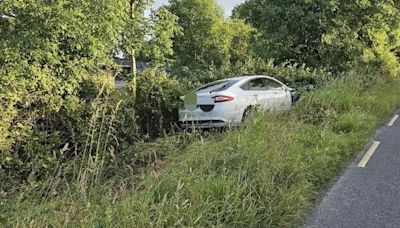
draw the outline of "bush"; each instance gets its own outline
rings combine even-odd
[[[76,96],[68,96],[63,99],[63,104],[59,109],[42,111],[40,115],[36,112],[31,113],[25,110],[18,110],[18,107],[14,107],[18,115],[11,120],[15,123],[24,113],[28,116],[31,115],[29,122],[24,125],[17,123],[18,128],[10,127],[3,132],[19,137],[8,137],[2,138],[10,141],[10,147],[0,149],[0,182],[6,183],[0,186],[0,190],[17,188],[21,185],[30,184],[47,180],[55,171],[59,165],[80,154],[84,149],[86,137],[90,132],[91,128],[90,124],[90,120],[99,108],[99,103],[104,102],[110,95],[112,91],[112,85],[108,74],[100,74],[90,78],[82,83],[81,89]],[[8,120],[0,120],[3,124]]]
[[[331,73],[323,69],[316,69],[307,67],[303,65],[292,63],[283,63],[279,65],[275,65],[272,61],[264,61],[260,60],[255,63],[255,70],[256,74],[266,75],[274,77],[290,86],[300,90],[308,90],[313,89],[320,88],[326,85],[329,79],[334,77]]]
[[[149,68],[138,74],[137,83],[137,96],[134,108],[136,110],[137,122],[141,135],[146,135],[151,138],[161,136],[165,133],[171,131],[177,123],[178,119],[177,113],[179,108],[182,104],[182,102],[179,98],[182,93],[180,83],[168,74],[162,69],[155,67],[153,68]]]
[[[191,69],[184,67],[174,69],[171,74],[176,76],[177,80],[180,82],[182,91],[187,92],[207,83],[226,78],[242,76],[261,75],[265,75],[273,77],[283,82],[287,85],[301,91],[308,91],[323,87],[336,78],[340,78],[345,77],[345,74],[341,75],[335,75],[323,69],[315,69],[307,67],[304,65],[294,64],[289,62],[277,65],[271,60],[266,61],[261,59],[253,58],[249,61],[245,62],[240,67],[233,65],[221,68],[215,68],[212,66],[207,69]]]
[[[67,7],[66,2],[20,1],[1,1],[0,6],[1,18],[0,35],[0,113],[0,173],[4,173],[0,178],[0,182],[4,183],[2,178],[16,177],[16,183],[24,182],[31,177],[40,176],[44,179],[53,169],[60,150],[69,142],[72,149],[79,142],[80,128],[87,118],[86,112],[88,103],[79,95],[83,86],[92,76],[96,76],[102,72],[105,66],[113,65],[109,54],[120,38],[125,21],[123,17],[125,11],[119,2],[105,0],[93,2],[77,2]],[[12,187],[18,184],[6,182]],[[104,14],[105,10],[110,14]]]
[[[84,81],[77,96],[65,98],[63,104],[59,110],[46,112],[29,125],[19,127],[24,134],[20,134],[19,139],[14,138],[11,147],[7,151],[3,148],[0,159],[0,182],[8,183],[0,186],[0,190],[10,190],[19,185],[31,184],[48,180],[60,166],[70,163],[70,159],[77,160],[84,164],[83,168],[97,166],[101,166],[103,170],[114,167],[116,161],[115,154],[133,153],[132,146],[140,147],[141,143],[153,140],[157,137],[170,133],[176,129],[178,107],[183,103],[178,99],[182,92],[178,81],[159,68],[149,68],[138,75],[137,99],[135,103],[131,98],[130,88],[116,90],[113,85],[113,78],[108,74],[102,74]],[[74,170],[63,170],[63,176],[74,176]],[[89,161],[88,155],[94,157],[102,162],[94,164]],[[18,132],[16,127],[9,132]],[[6,124],[5,120],[0,123]],[[3,139],[8,139],[5,135]]]

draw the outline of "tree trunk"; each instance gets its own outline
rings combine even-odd
[[[136,59],[135,55],[136,56],[135,50],[132,46],[130,56],[131,54],[131,76],[132,76],[131,80],[131,84],[132,96],[133,104],[136,104],[137,90],[137,78]],[[130,20],[134,20],[135,18],[135,14],[136,0],[130,0]]]
[[[132,75],[131,81],[131,85],[132,95],[133,103],[136,103],[136,99],[137,83],[137,74],[136,63],[135,50],[133,47],[131,50],[131,77]]]

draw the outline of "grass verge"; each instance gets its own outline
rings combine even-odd
[[[361,150],[368,141],[375,130],[400,104],[400,81],[374,80],[372,84],[355,78],[334,82],[319,91],[306,94],[293,110],[284,114],[273,113],[259,114],[250,119],[243,128],[230,132],[223,140],[198,141],[182,151],[171,154],[162,168],[155,172],[149,173],[140,184],[133,188],[125,188],[121,186],[112,186],[108,192],[101,185],[88,196],[77,193],[62,194],[45,201],[32,200],[22,194],[17,197],[6,197],[2,199],[0,212],[3,223],[7,225],[35,226],[61,226],[150,227],[179,226],[202,227],[207,226],[230,227],[291,227],[297,225],[299,220],[309,207],[310,203],[349,163],[355,154]]]

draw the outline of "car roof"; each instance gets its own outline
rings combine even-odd
[[[239,81],[252,79],[259,78],[267,78],[277,80],[274,78],[269,76],[261,75],[256,75],[252,76],[242,76],[234,77],[223,79],[224,80],[237,80]]]
[[[243,82],[247,82],[248,80],[260,78],[266,78],[274,80],[278,82],[283,85],[285,85],[277,79],[274,78],[270,76],[262,75],[255,75],[253,76],[241,76],[233,77],[222,79],[209,83],[209,84],[217,82],[227,81],[232,80],[237,81],[234,84],[235,88],[238,84],[242,84]],[[198,90],[197,88],[196,90]]]

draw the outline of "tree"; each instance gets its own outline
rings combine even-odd
[[[173,54],[174,54],[173,47],[173,39],[178,33],[180,35],[181,29],[178,25],[178,17],[170,12],[164,7],[163,7],[155,11],[153,11],[150,18],[150,26],[148,34],[148,40],[145,44],[145,48],[141,50],[143,58],[154,64],[168,64],[172,62]]]
[[[231,39],[230,50],[230,66],[229,71],[238,75],[253,74],[255,69],[254,64],[256,56],[254,44],[256,42],[258,35],[257,31],[253,27],[246,23],[242,20],[238,19],[233,19],[229,21],[228,25],[232,35]]]
[[[71,1],[67,0],[51,1],[21,0],[22,1],[2,0],[0,6],[0,110],[2,114],[0,118],[0,168],[14,164],[23,165],[31,169],[35,166],[43,168],[51,157],[52,150],[57,151],[58,144],[53,142],[49,134],[54,138],[62,138],[66,137],[63,131],[63,122],[70,117],[65,113],[71,113],[85,109],[85,104],[80,96],[84,89],[84,84],[92,78],[101,75],[106,67],[112,65],[111,53],[120,38],[124,24],[124,17],[127,6],[126,2],[121,0],[81,0]],[[43,143],[34,143],[31,148],[22,149],[20,144],[25,144],[30,140],[34,142],[36,138],[40,142],[47,142],[48,148]],[[61,117],[61,112],[67,115]]]
[[[368,66],[379,69],[393,76],[397,75],[399,71],[399,60],[396,54],[396,49],[400,47],[400,4],[395,1],[386,1],[382,0],[374,1],[359,1],[355,3],[351,3],[343,0],[332,2],[328,16],[335,19],[327,21],[327,30],[322,36],[322,51],[329,57],[327,63],[333,67],[337,61],[344,68],[349,68],[354,64],[364,68],[368,68]],[[341,59],[348,60],[345,62]]]
[[[319,49],[321,42],[321,34],[323,34],[325,29],[320,22],[324,17],[323,6],[325,1],[292,1],[264,0],[258,1],[254,0],[250,0],[234,9],[233,15],[245,20],[254,26],[263,36],[256,45],[257,54],[261,57],[267,59],[275,59],[277,63],[292,59],[297,62],[306,63],[313,66],[318,65],[320,56]]]
[[[126,55],[130,56],[131,62],[131,80],[132,98],[134,102],[136,99],[136,61],[136,57],[137,53],[141,50],[145,41],[148,30],[148,20],[144,17],[144,12],[152,2],[151,0],[124,0],[129,7],[126,8],[125,21],[125,26],[123,31],[121,35],[122,37],[120,45]]]
[[[178,16],[179,20],[178,24],[182,29],[182,33],[173,38],[175,58],[177,65],[190,67],[191,68],[204,68],[213,65],[218,68],[228,65],[230,57],[231,31],[226,20],[224,18],[223,11],[214,0],[171,0],[168,9],[174,14]]]
[[[135,102],[137,86],[136,57],[140,55],[144,58],[156,63],[166,63],[173,53],[172,46],[172,38],[181,30],[177,24],[177,17],[165,8],[161,8],[157,11],[153,11],[150,17],[145,16],[145,10],[154,2],[150,0],[129,0],[129,8],[127,17],[125,23],[125,27],[122,33],[122,38],[120,42],[123,52],[131,57],[131,92],[133,102]]]
[[[342,0],[312,0],[291,1],[263,0],[249,0],[235,9],[234,16],[242,18],[253,25],[263,36],[257,44],[257,53],[264,58],[274,58],[278,63],[290,60],[299,63],[303,63],[313,67],[327,67],[338,72],[351,68],[356,64],[375,63],[384,68],[391,74],[396,74],[398,67],[398,60],[394,51],[399,45],[399,24],[400,20],[399,5],[396,1],[386,1],[382,0],[374,1],[359,1],[353,2]]]

